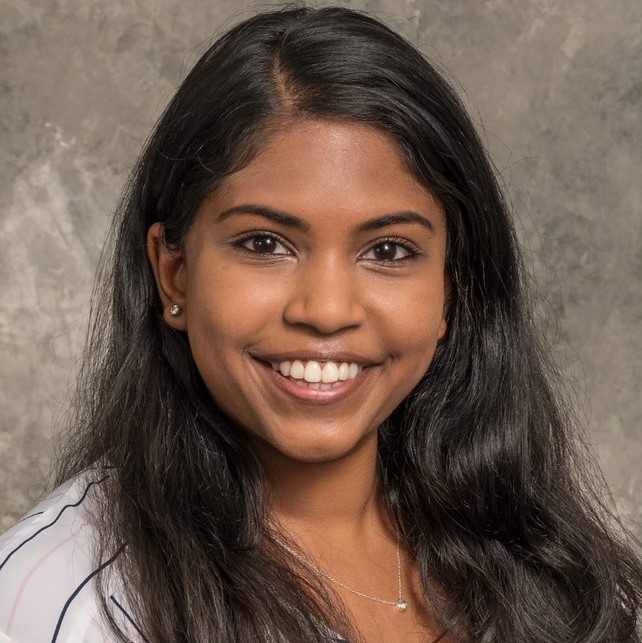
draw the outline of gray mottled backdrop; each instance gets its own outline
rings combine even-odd
[[[363,0],[342,4],[372,11],[400,30],[454,78],[484,136],[506,184],[526,248],[526,256],[552,314],[546,328],[577,390],[589,435],[624,518],[642,536],[642,178],[639,165],[642,146],[642,2],[636,0]],[[50,465],[53,430],[63,422],[87,316],[92,277],[110,214],[125,178],[162,106],[212,34],[263,4],[239,12],[239,3],[225,0],[0,0],[0,145],[0,281],[0,530],[10,525],[40,494]]]

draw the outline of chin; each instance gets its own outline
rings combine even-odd
[[[316,434],[304,436],[300,434],[290,440],[280,439],[262,440],[263,444],[262,450],[266,449],[272,453],[296,462],[311,464],[318,464],[336,461],[349,456],[364,446],[370,436],[349,436],[342,432],[335,432],[331,435],[315,432]]]

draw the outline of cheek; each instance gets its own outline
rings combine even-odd
[[[200,301],[190,303],[187,312],[187,332],[192,350],[199,366],[199,362],[206,358],[210,361],[217,361],[235,341],[235,329],[233,309],[223,298],[222,300]]]
[[[389,292],[384,304],[380,303],[381,318],[386,320],[387,333],[391,340],[403,353],[414,352],[419,356],[433,353],[437,342],[443,335],[445,330],[445,296],[443,284],[439,279],[435,283],[425,284],[419,283],[410,288],[393,290]]]
[[[244,355],[264,333],[266,328],[279,319],[278,295],[275,291],[273,279],[269,285],[265,279],[248,278],[247,271],[236,270],[221,263],[200,261],[199,268],[190,274],[186,307],[187,332],[192,352],[197,368],[212,394],[218,399],[238,396],[240,379],[245,376],[246,367]]]
[[[236,314],[233,302],[228,299],[222,298],[190,303],[187,333],[192,354],[196,367],[211,396],[221,410],[230,416],[241,420],[241,424],[247,422],[244,412],[246,406],[240,394],[242,389],[239,385],[243,378],[242,342],[244,317]]]
[[[206,334],[208,342],[217,344],[224,348],[233,343],[238,343],[261,327],[270,313],[274,314],[275,297],[273,284],[261,279],[254,278],[246,272],[224,264],[209,268],[204,261],[201,269],[191,274],[188,286],[187,308],[188,330],[190,326],[195,333]]]
[[[212,389],[212,381],[221,379],[221,374],[225,369],[226,356],[231,346],[236,344],[239,327],[246,317],[238,312],[248,308],[237,298],[242,289],[234,290],[220,272],[208,271],[205,265],[203,270],[191,272],[188,284],[186,306],[187,334],[194,359],[198,369],[209,388]]]
[[[443,289],[427,287],[413,289],[412,296],[402,297],[389,301],[396,304],[394,313],[388,316],[388,324],[386,334],[389,339],[392,362],[396,367],[399,377],[398,387],[400,397],[405,397],[418,383],[423,378],[433,359],[438,341],[441,339],[445,327],[443,318],[444,304]]]

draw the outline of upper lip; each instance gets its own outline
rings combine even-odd
[[[375,360],[353,352],[338,351],[316,350],[305,349],[300,351],[292,350],[288,352],[252,354],[255,359],[271,363],[277,363],[296,360],[307,361],[329,362],[342,363],[355,363],[362,366],[368,366],[380,363],[380,360]]]

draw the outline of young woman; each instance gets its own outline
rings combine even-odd
[[[512,223],[479,139],[453,91],[412,46],[377,21],[345,8],[283,10],[259,15],[228,31],[196,64],[163,115],[133,175],[114,226],[113,250],[104,263],[73,437],[59,466],[59,489],[0,540],[0,641],[147,641],[151,642],[290,641],[597,643],[636,642],[642,580],[640,562],[608,523],[574,449],[569,421],[557,403],[546,351],[533,328]]]

